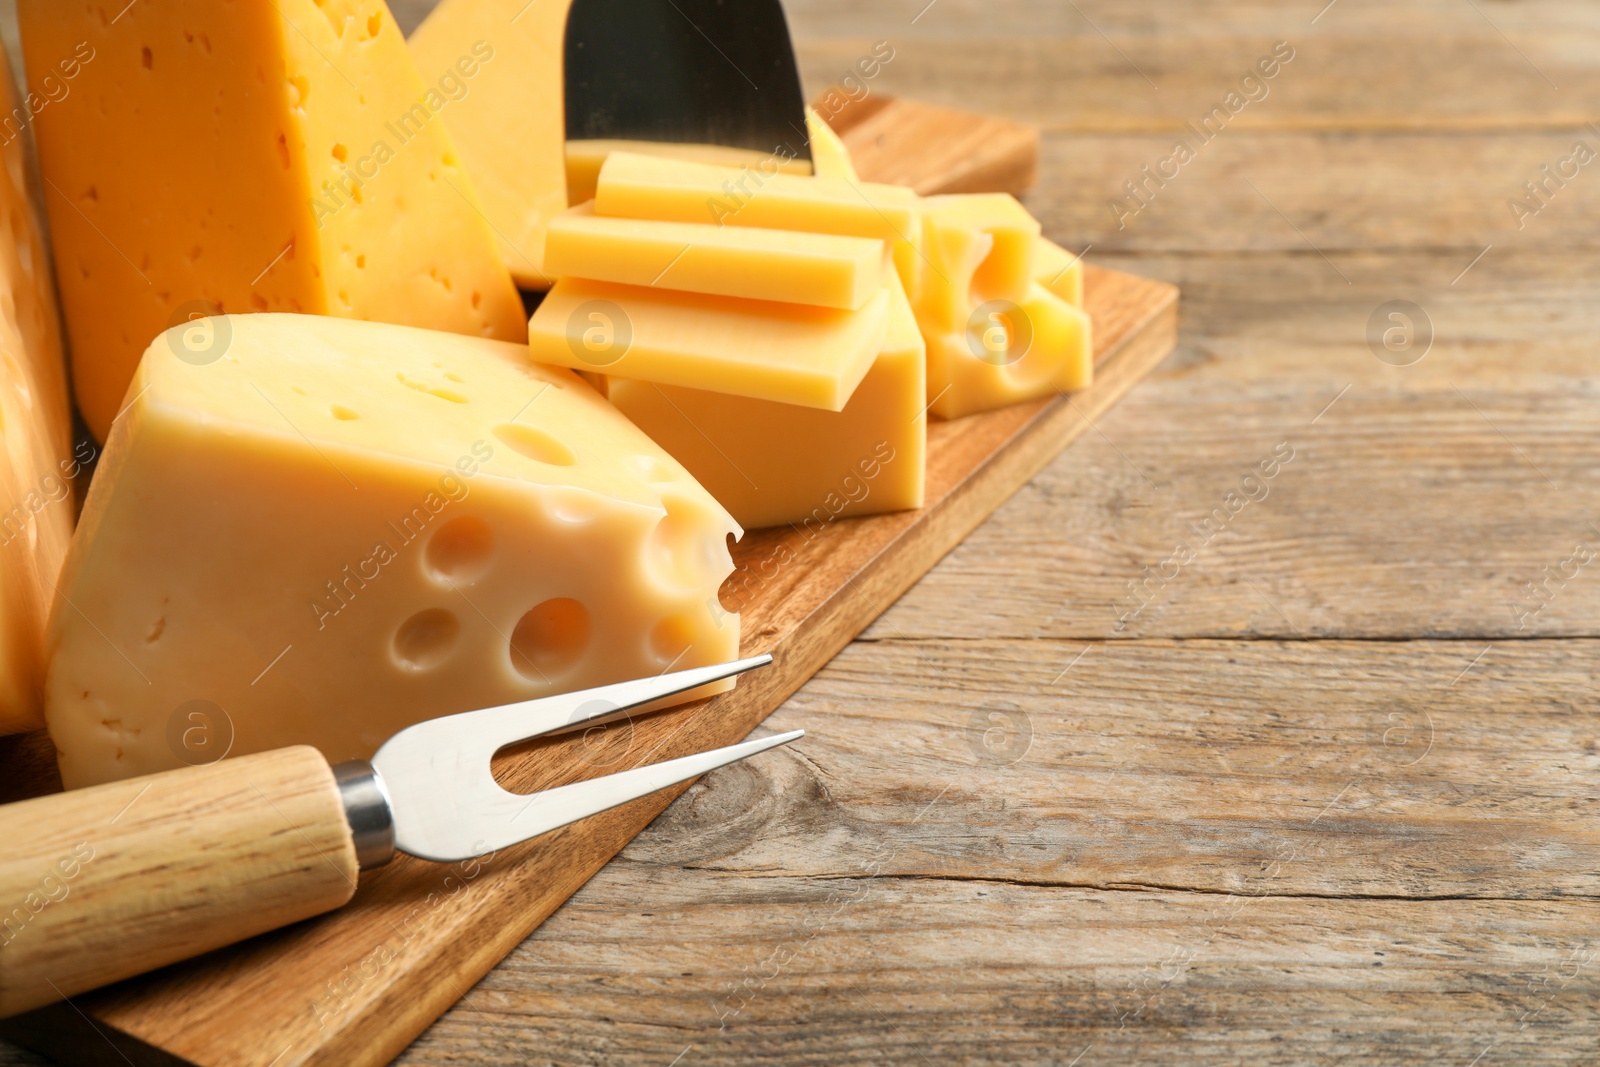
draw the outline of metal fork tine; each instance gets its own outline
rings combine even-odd
[[[546,790],[527,796],[525,805],[512,816],[511,826],[519,840],[547,832],[753,755],[791,742],[803,736],[803,729],[769,737],[757,739]]]

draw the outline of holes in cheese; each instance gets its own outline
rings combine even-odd
[[[36,116],[39,155],[61,275],[63,308],[72,343],[76,393],[90,429],[103,441],[143,350],[160,331],[191,317],[200,301],[214,311],[292,311],[385,321],[512,340],[525,336],[522,306],[440,115],[458,103],[438,89],[442,75],[466,85],[455,67],[419,72],[381,0],[239,0],[233,3],[134,4],[111,21],[98,5],[24,0],[18,5],[30,83],[61,75],[58,62],[73,60],[72,96]]]
[[[715,295],[858,309],[881,290],[890,267],[888,242],[877,239],[791,231],[760,230],[692,223],[614,218],[596,215],[592,203],[579,205],[552,220],[546,238],[545,269],[552,277],[578,277],[602,281]]]
[[[454,613],[445,609],[431,608],[414,614],[401,624],[394,637],[394,653],[397,661],[405,668],[420,671],[433,669],[444,662],[456,645],[461,629],[460,622]]]
[[[1021,304],[982,304],[967,331],[929,334],[927,350],[930,412],[942,418],[954,418],[1042,396],[1084,388],[1092,382],[1093,366],[1092,326],[1087,315],[1035,282]]]
[[[924,236],[929,265],[914,307],[928,350],[928,400],[932,414],[949,419],[1088,385],[1092,381],[1093,353],[1090,319],[1074,304],[1082,301],[1081,263],[1039,236],[1039,225],[1015,199],[1005,194],[954,194],[924,198]]]
[[[857,310],[712,296],[562,277],[538,307],[529,323],[529,348],[535,361],[585,370],[833,410],[842,408],[882,347],[889,301],[887,290],[881,290]]]
[[[494,428],[493,432],[496,438],[517,452],[535,461],[553,466],[572,466],[576,461],[576,456],[570,447],[550,434],[535,427],[519,424],[502,424]]]
[[[1041,225],[1009,194],[953,194],[923,198],[924,241],[931,269],[925,273],[916,302],[917,316],[926,331],[951,331],[964,329],[973,308],[987,301],[1004,300],[1019,303],[1025,299],[1034,276],[1034,255]]]
[[[692,641],[679,667],[720,662],[738,655],[738,621],[717,605],[717,587],[732,568],[727,541],[740,527],[665,453],[575,375],[529,362],[525,346],[377,323],[269,313],[227,317],[210,324],[228,347],[207,364],[183,360],[163,335],[141,361],[128,411],[113,428],[60,589],[79,610],[58,613],[50,639],[55,653],[47,685],[47,715],[67,785],[78,786],[176,766],[184,760],[165,740],[174,710],[200,699],[220,708],[235,729],[234,754],[309,742],[334,760],[366,756],[396,730],[421,719],[660,672],[660,620],[679,617]],[[442,382],[461,377],[468,402],[453,403],[401,381]],[[564,466],[523,446],[560,441],[571,451]],[[342,403],[363,416],[349,421],[332,413]]]
[[[813,530],[842,517],[921,507],[924,489],[927,405],[924,344],[897,277],[890,275],[890,319],[879,354],[841,412],[837,412],[651,382],[610,378],[607,391],[612,403],[674,457],[747,528],[790,524]]]
[[[558,678],[578,662],[590,643],[592,627],[588,610],[580,601],[567,597],[549,599],[528,611],[517,624],[510,641],[510,659],[516,670],[530,679],[547,680]]]

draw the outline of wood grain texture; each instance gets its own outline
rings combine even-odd
[[[1521,631],[1507,599],[1595,534],[1594,340],[1600,303],[1600,181],[1588,167],[1518,231],[1504,201],[1575,137],[1597,146],[1600,11],[1580,0],[1281,3],[1276,0],[914,0],[786,0],[810,94],[835,83],[881,39],[897,50],[872,90],[976,109],[1043,128],[1040,184],[1027,200],[1055,239],[1103,264],[1183,285],[1183,323],[1175,355],[997,512],[768,722],[811,735],[777,760],[712,776],[673,805],[401,1056],[401,1064],[811,1065],[844,1063],[1263,1064],[1591,1064],[1600,1038],[1595,989],[1592,815],[1600,584],[1587,566]],[[1155,201],[1119,232],[1105,202],[1281,38],[1298,57]],[[1118,636],[1117,597],[1285,433],[1306,452]],[[1410,368],[1379,364],[1364,339],[1372,310],[1391,298],[1419,301],[1435,321],[1434,349]],[[1025,710],[1039,746],[1010,769],[980,762],[970,715],[993,701]],[[1426,711],[1436,730],[1430,756],[1410,769],[1391,764],[1418,736]],[[45,1062],[14,1047],[0,1052],[5,1067]]]
[[[358,861],[333,773],[317,749],[300,746],[0,806],[0,897],[9,907],[0,917],[0,1015],[12,1015],[338,908],[355,893]]]
[[[115,1038],[125,1053],[210,1067],[241,1065],[374,1065],[387,1063],[670,803],[681,789],[670,789],[479,860],[446,866],[403,857],[363,879],[352,903],[336,913],[5,1023],[5,1034],[60,1055],[102,1058],[88,1027]],[[742,678],[737,689],[694,705],[649,716],[600,735],[538,741],[498,757],[497,779],[518,793],[702,750],[742,738],[963,537],[1171,351],[1176,321],[1176,289],[1130,276],[1096,269],[1086,275],[1085,306],[1096,322],[1098,381],[1085,391],[933,426],[928,437],[927,505],[918,511],[836,522],[814,528],[756,531],[740,541],[723,600],[741,614],[742,654],[773,653],[775,665]]]
[[[1000,191],[1022,196],[1038,182],[1039,132],[1030,126],[994,117],[856,90],[858,96],[841,87],[834,87],[818,95],[812,104],[842,138],[856,167],[881,182],[910,186],[922,195]]]

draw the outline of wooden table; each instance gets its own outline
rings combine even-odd
[[[789,0],[809,89],[837,80],[880,39],[896,51],[871,88],[1017,117],[1045,129],[1042,184],[1028,202],[1053,237],[1102,264],[1178,282],[1185,293],[1180,347],[1166,365],[1029,485],[768,722],[811,734],[786,754],[718,772],[680,800],[400,1058],[401,1064],[1026,1063],[1592,1063],[1600,1042],[1599,722],[1592,717],[1600,622],[1600,390],[1592,375],[1600,315],[1600,158],[1519,220],[1506,204],[1583,142],[1599,154],[1600,13],[1574,0],[1453,0],[1170,3],[1166,0]],[[1189,132],[1282,39],[1295,53],[1209,144]],[[1184,135],[1195,153],[1120,229],[1108,202]],[[1412,301],[1432,324],[1392,351],[1381,340],[1390,301]],[[0,1067],[46,1062],[0,1046]],[[426,3],[394,6],[408,23]]]

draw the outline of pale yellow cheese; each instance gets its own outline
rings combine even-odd
[[[839,411],[882,350],[890,294],[883,289],[858,310],[702,295],[567,277],[559,279],[529,321],[529,350],[535,361],[583,370],[697,388]]]
[[[1034,279],[1061,299],[1078,308],[1083,308],[1083,262],[1082,257],[1069,252],[1048,239],[1040,236],[1035,247]]]
[[[74,610],[57,612],[52,623],[47,715],[65,783],[76,786],[294,743],[316,744],[331,761],[366,756],[398,728],[438,715],[726,660],[738,653],[738,620],[717,605],[717,589],[732,567],[726,541],[738,525],[683,469],[574,374],[529,363],[524,346],[401,327],[311,316],[245,315],[196,323],[206,343],[163,334],[144,356],[128,411],[115,423],[61,581]]]
[[[481,64],[473,79],[459,79],[466,88],[441,114],[460,153],[462,164],[476,185],[483,209],[499,243],[503,257],[520,287],[545,290],[552,281],[540,270],[546,224],[568,205],[564,164],[563,45],[568,0],[442,0],[412,34],[408,43],[424,81],[460,72],[457,64],[486,49],[492,51],[492,61]]]
[[[924,491],[926,440],[924,344],[897,277],[890,275],[892,306],[882,351],[841,412],[835,412],[708,391],[612,377],[608,384],[609,399],[629,418],[684,465],[746,528],[793,524],[811,534],[840,518],[921,507]]]
[[[19,106],[5,57],[0,53],[0,107],[6,120],[0,130],[0,333],[0,569],[0,734],[42,726],[43,650],[45,624],[76,513],[74,487],[93,451],[74,452],[58,315],[49,260],[33,201],[29,154],[28,110]],[[68,55],[54,68],[52,86],[68,84],[83,65],[77,56]]]
[[[768,231],[706,224],[627,219],[596,215],[590,202],[568,210],[550,222],[544,268],[553,277],[575,277],[699,293],[857,309],[882,290],[890,268],[888,243],[875,239],[789,231]]]
[[[1034,282],[1020,305],[998,302],[984,306],[989,310],[960,333],[928,333],[928,397],[931,413],[943,418],[954,418],[1040,397],[1082,389],[1093,382],[1093,348],[1091,320],[1085,313]]]
[[[614,139],[583,139],[566,142],[566,177],[569,203],[578,204],[594,198],[600,170],[608,157],[616,151],[661,159],[681,161],[732,169],[763,168],[786,174],[806,176],[813,173],[812,164],[802,159],[791,158],[772,152],[723,145]]]
[[[922,223],[918,196],[909,188],[830,177],[807,177],[779,172],[775,161],[736,170],[699,163],[659,159],[633,153],[613,152],[602,166],[595,193],[595,210],[599,215],[859,236],[891,241],[895,265],[909,291],[914,291],[921,266]]]
[[[814,172],[817,176],[859,182],[859,178],[851,160],[848,149],[840,137],[814,109],[806,107],[806,121]]]
[[[917,316],[925,332],[952,332],[966,329],[968,318],[978,306],[995,299],[1019,303],[1025,298],[1034,279],[1035,248],[1041,225],[1010,194],[955,194],[927,197],[922,202],[924,244],[929,266],[924,273],[915,304]]]
[[[141,354],[153,337],[175,323],[209,311],[293,311],[378,320],[521,341],[525,322],[520,300],[441,117],[460,102],[457,87],[493,70],[497,60],[485,48],[464,56],[464,66],[420,75],[383,0],[170,0],[134,3],[109,14],[101,5],[21,0],[18,11],[31,81],[41,78],[62,58],[89,49],[67,97],[41,110],[35,119],[79,404],[92,431],[104,440]]]

